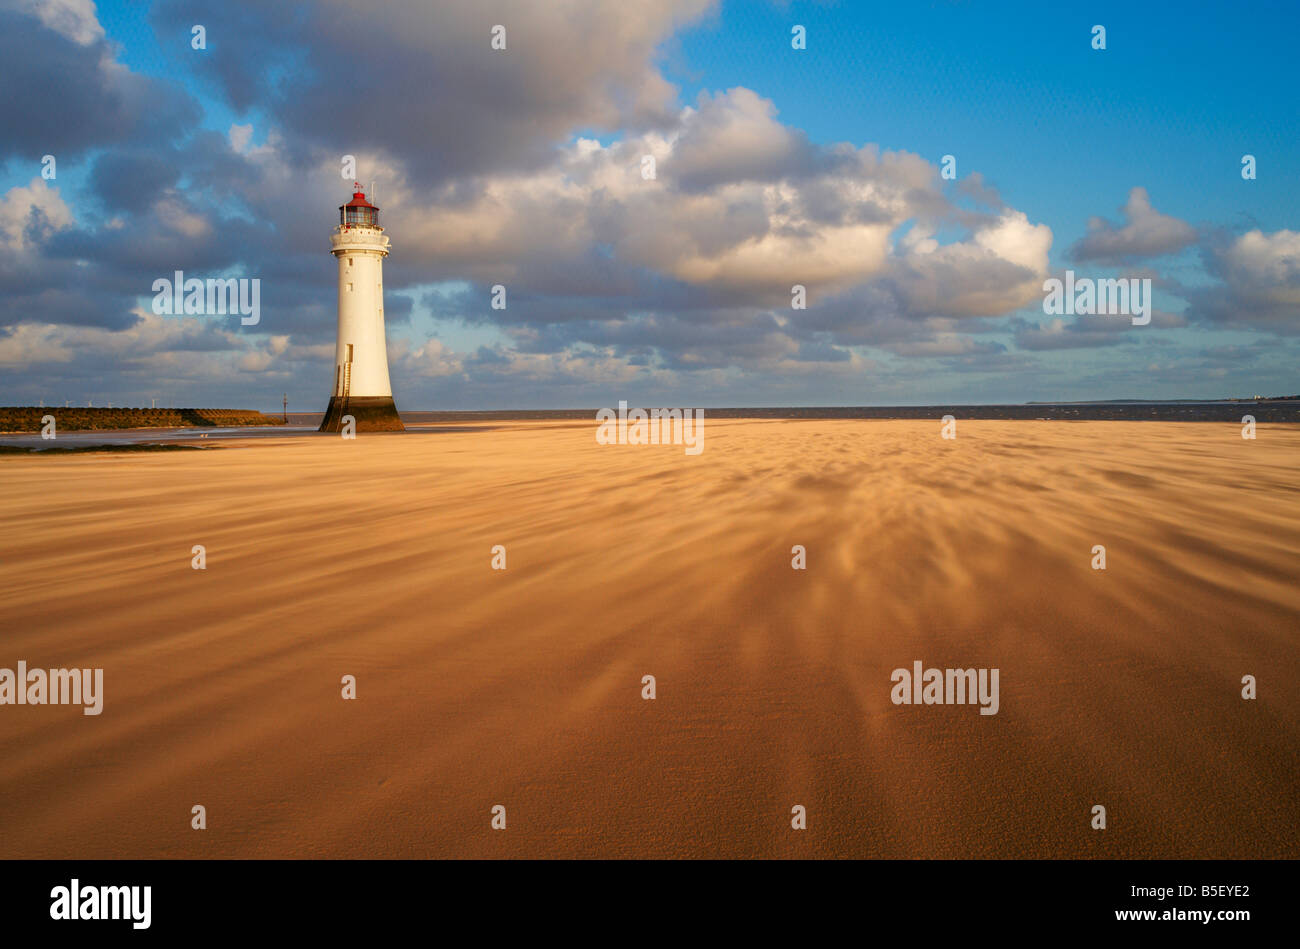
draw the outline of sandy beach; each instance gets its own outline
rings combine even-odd
[[[1300,427],[1262,424],[1253,442],[1233,423],[960,421],[956,440],[941,440],[939,421],[795,421],[709,420],[702,455],[674,446],[598,446],[592,421],[459,423],[357,438],[266,435],[200,452],[0,458],[0,666],[104,668],[103,714],[65,706],[0,706],[0,857],[1300,857],[1300,476]],[[1000,709],[892,704],[890,671],[920,661],[928,666],[1000,669]],[[1242,700],[1242,675],[1258,677],[1258,699]],[[807,831],[790,829],[793,805],[807,807]],[[1107,807],[1107,829],[1090,828],[1092,805]],[[193,805],[207,808],[207,830],[190,829]],[[507,570],[491,569],[493,545],[506,546]],[[806,547],[807,570],[791,569],[793,545]],[[642,700],[642,676],[656,676],[657,699]],[[341,698],[342,676],[356,676],[357,699]],[[1092,569],[1093,545],[1106,546],[1107,570]],[[206,547],[206,570],[191,569],[192,546]],[[507,829],[490,828],[495,804],[506,807]]]

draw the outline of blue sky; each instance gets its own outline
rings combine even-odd
[[[12,223],[0,323],[0,400],[275,404],[286,390],[294,409],[320,409],[330,381],[334,271],[324,244],[346,187],[329,173],[343,153],[360,157],[359,180],[377,179],[394,252],[386,266],[391,370],[399,407],[603,406],[621,400],[704,405],[919,403],[1300,393],[1294,366],[1300,321],[1300,161],[1293,42],[1300,15],[1295,4],[1208,4],[897,4],[575,0],[569,13],[529,2],[265,5],[7,0],[6,70],[45,95],[8,104],[0,190]],[[206,318],[162,324],[147,314],[152,278],[174,271],[259,276],[265,316],[256,328]],[[1070,268],[1082,277],[1151,277],[1157,318],[1141,328],[1114,317],[1073,320],[1044,313],[1041,282]],[[662,171],[651,196],[634,173],[640,154],[655,153]],[[510,310],[493,313],[485,299],[499,281],[511,290]],[[500,22],[511,32],[507,51],[490,51],[486,30]],[[789,286],[809,284],[809,310],[790,312]],[[58,179],[40,181],[41,155],[57,154]],[[207,49],[190,48],[191,24],[205,25]],[[791,49],[792,26],[806,27],[807,49]],[[1242,179],[1242,155],[1255,155],[1257,178]],[[955,158],[956,181],[938,175],[946,155]],[[1106,49],[1092,48],[1093,25],[1106,27]]]
[[[1112,212],[1132,186],[1146,186],[1163,210],[1192,221],[1248,219],[1271,231],[1294,224],[1300,216],[1300,143],[1294,39],[1300,28],[1300,6],[1290,3],[1253,5],[1165,3],[1001,4],[932,2],[896,4],[727,3],[717,20],[689,30],[680,40],[680,76],[687,102],[699,91],[743,84],[775,100],[784,120],[822,142],[849,141],[959,158],[959,171],[979,170],[1032,218],[1052,221],[1058,253],[1082,235],[1089,216]],[[1247,152],[1267,156],[1269,172],[1251,183],[1240,180],[1240,157]],[[811,40],[804,55],[783,55],[789,23],[806,24]],[[1089,43],[1093,24],[1107,26],[1107,49],[1096,52]]]

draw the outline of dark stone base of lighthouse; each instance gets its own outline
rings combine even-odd
[[[405,429],[392,398],[386,397],[332,396],[318,432],[342,432],[344,415],[351,415],[355,420],[355,432],[405,431]]]

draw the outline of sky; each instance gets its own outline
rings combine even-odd
[[[343,175],[344,156],[375,195],[392,248],[384,274],[390,373],[398,409],[587,408],[629,403],[686,406],[925,404],[1300,394],[1300,128],[1293,43],[1300,21],[1297,4],[810,3],[757,0],[358,0],[177,2],[170,0],[0,0],[0,111],[0,404],[200,406],[323,410],[332,385],[338,273],[327,242],[354,179]],[[188,277],[258,280],[261,317],[155,314],[153,283],[178,271]],[[1074,281],[1131,280],[1150,289],[1149,323],[1122,313],[1049,313],[1047,287],[1069,271]],[[493,286],[505,287],[505,308],[492,308]]]

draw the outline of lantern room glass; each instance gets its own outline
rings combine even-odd
[[[348,225],[360,225],[377,226],[378,216],[378,209],[373,207],[345,206],[341,209],[340,223]]]

